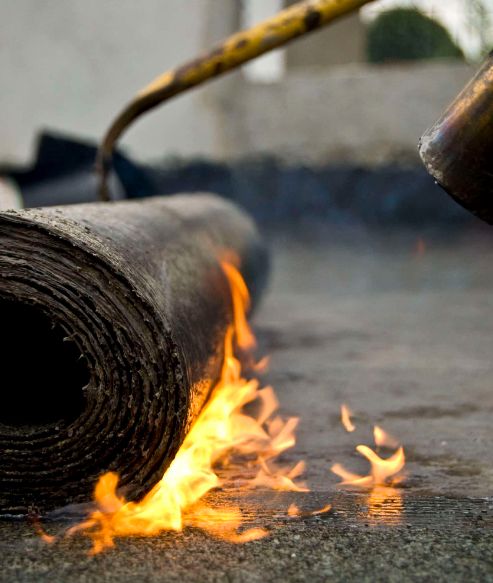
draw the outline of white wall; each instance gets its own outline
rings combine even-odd
[[[29,158],[36,129],[47,127],[70,132],[89,138],[99,139],[114,115],[133,94],[166,69],[196,56],[209,39],[209,0],[1,0],[0,5],[0,77],[2,81],[0,96],[0,160],[23,161]],[[203,102],[203,95],[198,92],[182,97],[135,125],[123,141],[140,158],[159,157],[170,152],[186,155],[204,154],[213,150],[216,131],[212,114]]]
[[[238,156],[267,153],[289,160],[304,161],[309,163],[344,162],[356,162],[372,165],[395,161],[418,162],[417,143],[423,132],[436,121],[444,109],[462,88],[473,74],[473,69],[464,63],[451,61],[420,63],[396,66],[372,66],[365,64],[355,64],[328,68],[296,69],[279,82],[268,84],[246,83],[236,87],[236,92],[231,95],[229,107],[224,108],[223,124],[228,151]]]

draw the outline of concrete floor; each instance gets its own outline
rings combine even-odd
[[[115,549],[93,558],[86,556],[87,540],[77,538],[46,546],[25,523],[0,522],[0,581],[178,581],[182,582],[347,581],[493,581],[493,458],[491,418],[493,410],[493,274],[493,231],[443,238],[417,233],[374,235],[346,230],[329,235],[311,232],[303,241],[291,234],[278,235],[273,242],[274,274],[269,294],[255,318],[261,347],[272,356],[270,371],[264,379],[276,388],[284,413],[301,416],[298,446],[284,458],[289,461],[305,459],[311,492],[279,494],[218,492],[211,495],[219,503],[235,499],[245,512],[249,522],[270,527],[271,537],[239,546],[215,540],[198,531],[119,541]],[[368,465],[353,449],[358,442],[372,445],[371,428],[376,422],[403,442],[407,457],[406,480],[402,488],[371,493],[342,491],[329,468],[336,461],[357,472],[364,473]],[[307,510],[321,507],[330,500],[334,510],[325,516],[296,519],[286,518],[286,509],[292,501]],[[339,421],[339,406],[344,401],[355,411],[356,432],[346,434]],[[50,532],[62,532],[66,524],[48,524]]]

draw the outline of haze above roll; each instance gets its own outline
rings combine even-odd
[[[89,499],[97,477],[109,469],[118,472],[127,498],[136,499],[156,484],[173,457],[206,398],[221,368],[224,333],[232,318],[230,290],[218,260],[235,256],[255,302],[264,286],[267,273],[267,254],[252,220],[230,203],[211,195],[180,195],[168,198],[0,212],[0,308],[4,340],[0,404],[0,513],[21,513],[33,508],[41,512]]]

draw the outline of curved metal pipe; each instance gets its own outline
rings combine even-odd
[[[102,200],[110,200],[107,184],[107,179],[111,164],[112,152],[117,141],[128,127],[140,116],[173,97],[204,82],[230,71],[259,56],[323,26],[373,0],[307,0],[294,5],[282,11],[271,18],[247,30],[236,33],[202,56],[164,74],[158,77],[140,92],[136,96],[117,116],[106,133],[99,149],[96,164],[100,179],[100,196]]]

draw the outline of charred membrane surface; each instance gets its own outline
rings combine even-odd
[[[0,217],[0,306],[6,343],[0,419],[0,513],[13,515],[30,511],[41,512],[90,499],[97,477],[109,470],[117,472],[127,496],[132,500],[148,491],[161,477],[206,398],[221,366],[224,334],[231,319],[230,291],[217,259],[227,249],[236,255],[256,298],[262,287],[266,271],[266,254],[253,223],[232,205],[206,195],[106,205],[98,204],[2,213]]]

